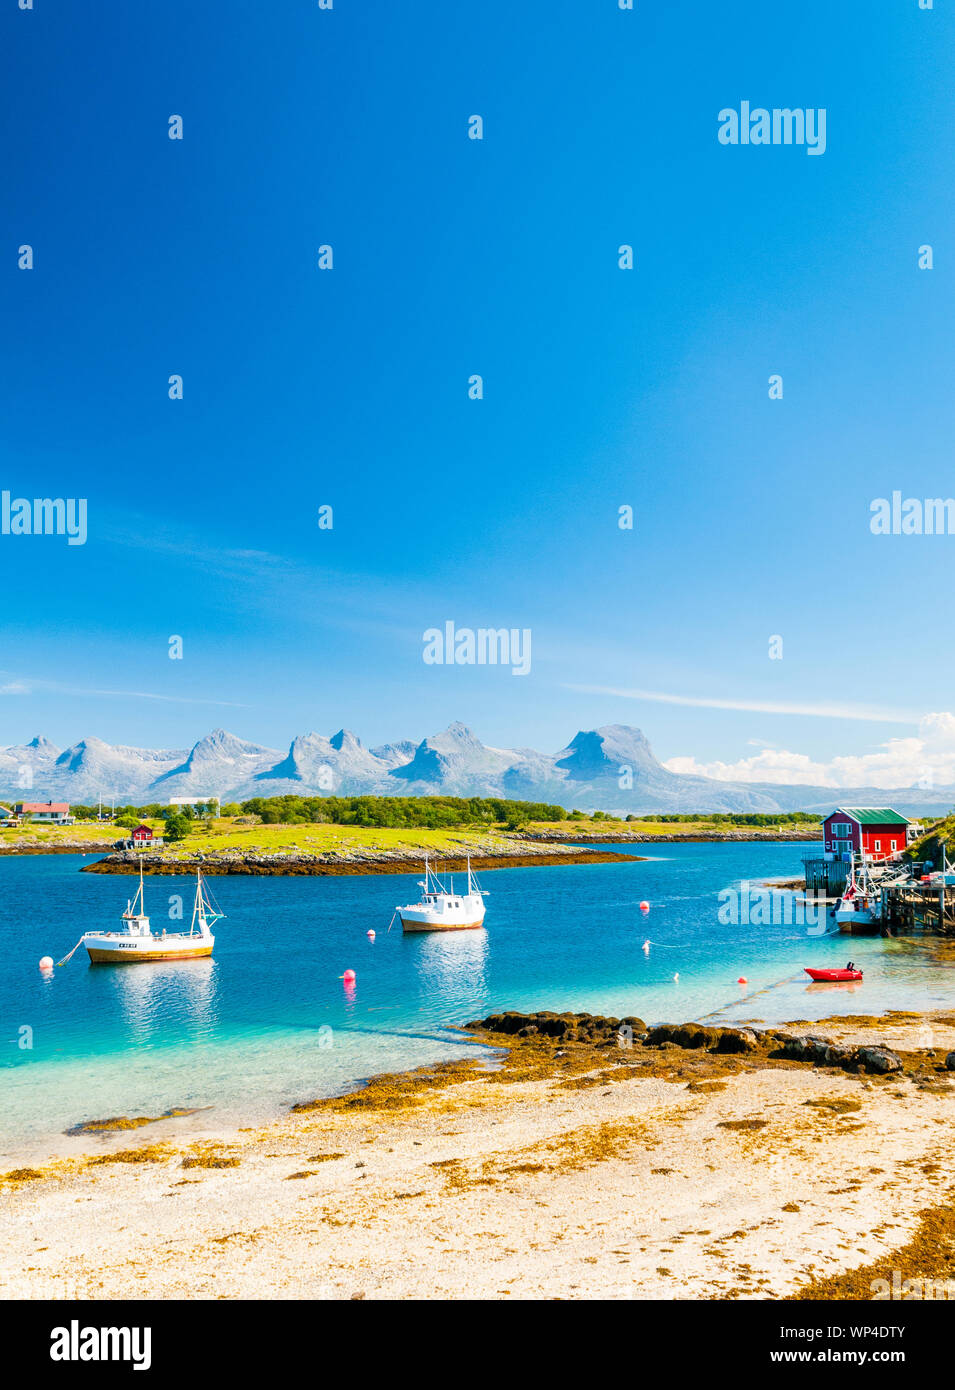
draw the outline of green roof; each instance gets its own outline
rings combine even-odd
[[[836,812],[849,816],[863,824],[887,824],[891,823],[908,824],[908,817],[902,815],[891,808],[857,808],[839,807]]]

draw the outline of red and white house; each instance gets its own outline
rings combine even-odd
[[[14,814],[19,818],[29,817],[34,821],[57,824],[71,824],[70,807],[69,803],[55,803],[51,801],[46,803],[40,802],[33,803],[27,802],[17,803],[14,808]]]
[[[905,849],[908,839],[909,820],[891,808],[838,808],[825,818],[823,825],[824,850],[840,859],[852,852],[857,857],[875,861],[887,858]]]
[[[164,844],[163,836],[154,832],[146,823],[140,823],[131,832],[123,844],[127,848],[144,850],[154,848],[161,848]]]

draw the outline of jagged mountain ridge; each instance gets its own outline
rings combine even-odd
[[[172,797],[217,795],[228,801],[287,794],[496,796],[555,803],[565,807],[623,813],[827,811],[837,804],[893,804],[905,814],[945,813],[955,798],[955,787],[928,792],[915,788],[887,789],[736,783],[670,772],[658,761],[642,731],[622,724],[578,732],[566,747],[553,754],[485,746],[466,725],[455,723],[417,743],[407,740],[368,749],[346,728],[329,737],[313,733],[295,736],[285,754],[216,728],[187,750],[156,750],[111,745],[91,736],[62,751],[42,737],[0,751],[0,798],[94,803],[100,795],[135,804],[168,800]]]

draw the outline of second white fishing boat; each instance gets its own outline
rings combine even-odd
[[[427,856],[425,862],[425,880],[418,882],[423,892],[419,903],[395,907],[404,932],[418,932],[476,929],[483,926],[485,914],[484,893],[471,872],[470,857],[467,861],[467,892],[454,893],[453,875],[450,879],[450,890],[446,888],[440,879],[431,871]]]
[[[864,860],[857,871],[855,859],[853,854],[846,885],[833,915],[840,931],[850,933],[854,930],[873,928],[878,922],[881,909],[881,893],[875,884]]]

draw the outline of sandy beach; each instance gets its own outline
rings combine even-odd
[[[872,1270],[900,1268],[903,1276],[955,1277],[950,1243],[923,1241],[925,1229],[950,1229],[955,1076],[944,1064],[955,1043],[955,1015],[910,1015],[789,1026],[844,1046],[886,1044],[902,1058],[902,1070],[882,1076],[779,1058],[768,1044],[735,1056],[689,1047],[475,1034],[507,1049],[403,1075],[381,1077],[344,1097],[310,1102],[266,1128],[195,1134],[195,1116],[89,1135],[89,1155],[0,1175],[0,1296],[38,1298],[191,1297],[661,1299],[867,1297]]]

